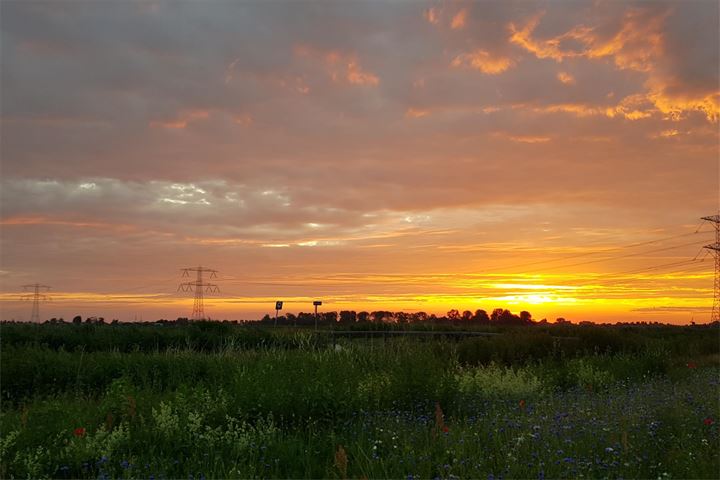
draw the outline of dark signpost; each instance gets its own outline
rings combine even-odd
[[[275,326],[277,326],[278,312],[282,309],[283,303],[283,301],[276,301],[275,308],[276,312],[275,319]]]
[[[316,301],[318,300],[314,301],[313,302],[315,313],[315,330],[319,329],[318,328],[318,315],[317,308],[322,305],[322,301]]]

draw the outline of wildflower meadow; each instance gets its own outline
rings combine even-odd
[[[680,327],[648,326],[619,327],[553,326],[498,330],[490,337],[336,337],[326,332],[287,328],[209,325],[6,325],[2,326],[0,474],[1,478],[121,478],[125,479],[296,478],[510,479],[518,478],[717,478],[720,467],[720,347],[718,326]]]

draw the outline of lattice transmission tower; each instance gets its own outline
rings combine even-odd
[[[720,321],[720,214],[701,218],[704,220],[713,223],[715,231],[715,243],[707,245],[704,248],[709,250],[713,256],[715,260],[714,291],[714,297],[711,318],[711,322]]]
[[[191,318],[195,320],[205,319],[204,304],[204,293],[219,293],[219,288],[216,284],[204,282],[203,274],[209,273],[209,278],[217,278],[217,270],[207,268],[199,266],[197,267],[185,268],[181,269],[182,273],[182,277],[190,277],[193,271],[196,275],[196,280],[182,283],[178,285],[178,291],[189,292],[194,292],[194,303]]]
[[[40,315],[39,314],[39,306],[41,301],[48,301],[52,299],[49,296],[42,293],[50,290],[51,286],[42,285],[37,283],[35,284],[23,285],[22,287],[25,291],[30,293],[23,295],[23,300],[32,301],[32,305],[31,322],[39,322]]]

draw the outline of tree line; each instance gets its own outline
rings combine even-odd
[[[301,312],[297,314],[289,313],[276,317],[267,314],[259,320],[221,320],[229,323],[255,323],[291,326],[307,326],[316,324],[325,326],[332,325],[377,324],[434,324],[459,326],[466,325],[503,325],[518,326],[531,325],[536,323],[545,324],[548,320],[535,321],[529,311],[522,311],[517,315],[506,309],[498,308],[489,313],[481,308],[474,312],[467,310],[461,312],[453,308],[444,315],[429,314],[423,311],[411,312],[379,310],[370,312],[366,311],[344,310],[340,311],[318,312],[317,316],[313,313]],[[79,314],[70,321],[55,317],[43,322],[51,324],[97,324],[95,325],[126,323],[115,319],[108,321],[102,317],[91,316],[83,319]],[[163,319],[145,323],[176,324],[186,324],[194,321],[186,317],[179,317],[175,320]],[[558,318],[555,323],[570,323],[562,318]],[[203,320],[214,321],[221,321],[209,318]]]
[[[548,323],[545,319],[539,322],[534,321],[530,312],[522,311],[517,315],[506,309],[496,308],[489,314],[486,310],[479,309],[474,312],[467,310],[461,312],[456,309],[452,309],[443,316],[422,312],[396,312],[381,310],[370,312],[349,310],[322,312],[317,314],[301,312],[297,314],[289,313],[276,318],[267,314],[259,322],[266,324],[305,326],[314,325],[317,320],[317,325],[349,325],[371,323],[404,324],[434,324],[460,326],[464,325],[471,326],[494,325],[521,326],[531,325],[537,323]],[[561,324],[565,319],[557,319]]]

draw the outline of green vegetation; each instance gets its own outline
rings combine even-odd
[[[352,478],[715,478],[720,468],[718,420],[720,416],[720,341],[718,327],[582,326],[483,327],[497,335],[485,337],[340,337],[324,332],[200,322],[186,325],[2,325],[0,476],[4,478],[229,478],[233,477]]]

